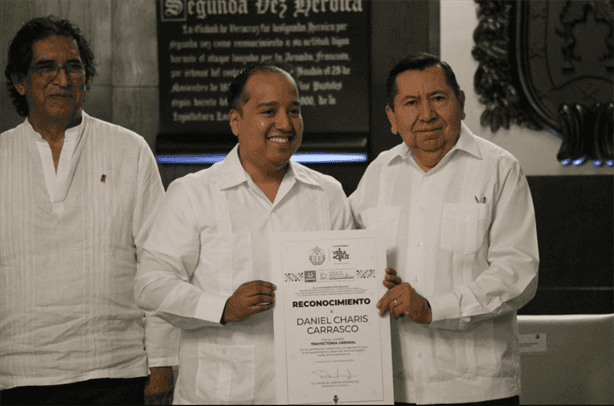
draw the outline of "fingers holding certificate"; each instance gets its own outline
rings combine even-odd
[[[271,309],[274,305],[274,293],[276,286],[268,282],[262,281],[253,281],[242,284],[227,301],[224,310],[222,320],[223,323],[232,322],[240,322],[252,315],[258,313]]]
[[[380,317],[376,304],[387,290],[384,283],[385,250],[371,231],[364,230],[275,234],[272,240],[272,257],[277,287],[274,320],[276,359],[277,397],[279,403],[302,404],[341,404],[346,403],[393,404],[393,397],[389,315]],[[388,273],[388,281],[393,284],[401,282],[395,274]]]
[[[389,310],[392,315],[396,318],[406,316],[415,322],[425,324],[430,324],[432,320],[431,308],[428,300],[416,292],[416,290],[408,283],[400,283],[388,290],[377,306],[380,310],[380,315],[383,316]]]
[[[386,275],[384,280],[383,283],[388,289],[390,289],[398,285],[402,282],[400,277],[397,276],[396,271],[395,269],[391,268],[387,268],[385,272],[386,272]]]

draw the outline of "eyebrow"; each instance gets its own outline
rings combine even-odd
[[[261,103],[255,106],[258,107],[256,108],[263,107],[276,106],[280,104],[277,102],[264,102],[266,103]],[[294,100],[292,103],[293,106],[300,106],[300,101],[298,100]]]
[[[49,63],[53,63],[57,64],[57,62],[53,59],[42,59],[34,63],[34,66],[39,65],[47,64]],[[69,62],[77,62],[82,63],[84,62],[80,59],[76,58],[72,58],[72,59],[67,60],[66,59],[65,64]]]
[[[438,90],[431,92],[426,96],[432,96],[438,94],[446,94],[448,93],[443,90]],[[412,98],[419,99],[420,97],[421,96],[411,95],[405,95],[402,100],[404,100]]]
[[[264,102],[266,103],[261,103],[255,106],[258,108],[263,107],[268,107],[276,105],[278,103],[272,102]]]

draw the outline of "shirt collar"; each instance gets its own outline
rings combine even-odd
[[[461,129],[459,137],[455,145],[442,159],[442,161],[448,156],[452,155],[456,150],[463,151],[474,156],[479,159],[482,158],[477,144],[475,140],[475,136],[467,126],[461,121]],[[390,164],[397,158],[406,159],[412,159],[409,147],[403,142],[391,159]]]
[[[315,186],[319,186],[320,184],[317,179],[312,172],[310,172],[307,168],[300,164],[290,160],[289,165],[289,169],[286,175],[290,174],[298,181]]]
[[[227,155],[225,159],[219,163],[221,167],[220,183],[221,189],[224,189],[232,187],[247,181],[248,176],[241,164],[238,154],[238,148],[239,144],[237,144]]]
[[[461,132],[456,144],[452,149],[450,153],[455,150],[460,150],[470,154],[474,156],[479,159],[483,158],[482,157],[478,145],[475,139],[476,136],[472,133],[470,129],[461,121]]]
[[[221,173],[221,181],[220,183],[221,189],[226,189],[240,184],[248,180],[249,176],[241,164],[238,153],[239,144],[237,144],[228,154],[224,160],[219,164],[223,166]],[[284,177],[291,181],[295,180],[312,185],[319,185],[319,183],[309,172],[305,167],[291,160],[290,159],[288,169]]]
[[[87,114],[82,110],[82,118],[80,124],[74,127],[69,128],[65,132],[65,140],[70,139],[78,139],[82,133],[84,128]],[[36,141],[40,141],[44,140],[41,134],[36,131],[31,124],[28,117],[25,118],[24,124],[26,131],[26,133]]]

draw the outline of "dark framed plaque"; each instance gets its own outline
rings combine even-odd
[[[227,91],[234,76],[249,63],[273,61],[293,64],[300,94],[305,131],[302,150],[325,151],[367,151],[367,142],[370,125],[369,96],[369,2],[360,0],[157,0],[157,13],[160,105],[160,132],[157,144],[158,153],[196,153],[230,149],[236,142],[228,123]]]

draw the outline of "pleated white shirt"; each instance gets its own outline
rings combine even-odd
[[[148,375],[148,366],[177,365],[178,331],[159,319],[145,319],[144,314],[135,304],[132,292],[137,263],[149,228],[150,217],[164,193],[153,154],[142,137],[126,129],[94,118],[84,113],[81,124],[68,130],[56,172],[48,143],[34,130],[27,119],[19,126],[0,135],[0,389],[36,385],[56,385],[98,378],[128,378]]]
[[[174,403],[217,404],[276,403],[275,364],[272,310],[253,315],[241,322],[220,323],[226,301],[242,283],[257,280],[273,282],[270,248],[270,235],[275,232],[337,230],[352,228],[353,222],[349,204],[341,186],[336,180],[292,161],[272,203],[241,166],[236,146],[224,160],[208,169],[178,179],[171,184],[156,216],[157,220],[145,245],[135,284],[135,298],[142,308],[182,329],[180,352],[179,375],[175,391]]]
[[[463,124],[457,144],[428,173],[417,165],[405,143],[381,154],[368,167],[357,189],[349,198],[357,226],[380,231],[387,244],[387,264],[395,269],[404,282],[409,282],[432,306],[432,323],[428,325],[415,323],[403,318],[391,321],[395,401],[421,404],[477,402],[520,395],[520,365],[516,311],[535,295],[539,260],[534,209],[528,184],[517,160],[505,150],[475,135]]]

